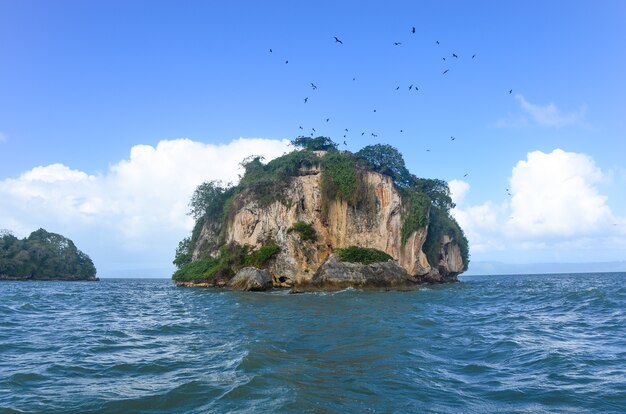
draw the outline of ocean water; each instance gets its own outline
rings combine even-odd
[[[177,288],[168,280],[103,280],[99,282],[0,282],[0,412],[93,413],[528,413],[543,412],[554,413],[626,412],[626,273],[600,274],[464,277],[460,284],[432,286],[413,292],[364,292],[349,290],[333,293],[291,295],[284,291],[253,293],[206,289]]]

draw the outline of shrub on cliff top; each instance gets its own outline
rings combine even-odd
[[[383,251],[371,248],[366,248],[355,246],[351,246],[346,248],[338,248],[333,250],[333,253],[338,257],[340,261],[347,262],[360,263],[366,265],[379,262],[384,262],[393,259],[390,255]]]
[[[229,185],[225,185],[220,181],[214,180],[200,184],[195,190],[189,203],[190,210],[189,215],[197,220],[205,216],[212,220],[218,220],[222,218],[223,208],[226,201],[233,193],[233,187]]]
[[[392,178],[397,187],[404,188],[409,187],[412,183],[413,177],[406,168],[404,159],[398,150],[392,146],[387,144],[368,145],[356,153],[356,157],[365,162],[365,163],[370,170],[386,175]]]
[[[433,206],[441,209],[448,213],[450,209],[454,208],[456,206],[452,201],[448,184],[444,181],[439,179],[427,179],[414,177],[412,187],[416,191],[426,194],[430,200]]]
[[[314,138],[310,137],[300,136],[291,141],[292,145],[297,148],[300,148],[311,151],[331,151],[336,150],[338,145],[329,138],[328,137],[320,136]]]
[[[280,199],[286,188],[288,187],[292,177],[297,176],[302,168],[310,168],[320,164],[320,158],[310,150],[300,150],[291,152],[273,160],[265,164],[261,163],[261,157],[255,157],[246,162],[242,163],[245,172],[237,188],[238,192],[248,191],[256,197],[262,206],[270,204],[275,201]]]

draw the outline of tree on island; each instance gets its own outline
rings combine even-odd
[[[59,234],[48,232],[42,228],[31,233],[29,237],[22,239],[18,239],[9,231],[3,231],[0,235],[0,279],[39,279],[62,280],[76,280],[95,279],[96,269],[88,255],[77,249],[73,241]]]
[[[300,136],[291,141],[292,145],[297,148],[312,151],[329,151],[336,150],[338,145],[328,137],[320,136],[313,138],[302,136]]]

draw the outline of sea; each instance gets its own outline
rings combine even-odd
[[[465,276],[460,283],[424,287],[412,292],[369,292],[350,289],[333,293],[290,294],[285,290],[255,293],[203,288],[179,288],[164,279],[104,279],[99,282],[0,282],[0,413],[626,413],[626,273],[572,274]]]

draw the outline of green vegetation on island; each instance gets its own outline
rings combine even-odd
[[[27,238],[19,239],[8,231],[3,231],[0,235],[0,280],[96,280],[96,268],[88,255],[77,249],[72,240],[58,234],[48,232],[42,228],[31,233]]]
[[[339,260],[345,262],[358,263],[368,265],[373,263],[386,262],[393,259],[390,255],[380,250],[355,246],[351,246],[346,248],[338,248],[333,250],[333,253],[337,256]]]
[[[431,265],[436,266],[439,260],[438,248],[441,236],[448,235],[459,245],[465,270],[469,262],[469,252],[467,240],[461,229],[449,212],[454,206],[447,183],[443,180],[419,178],[409,172],[402,156],[397,149],[389,145],[379,144],[367,146],[356,153],[337,150],[337,144],[327,137],[298,137],[291,142],[296,149],[267,163],[259,156],[248,157],[241,162],[244,172],[237,185],[226,185],[218,181],[205,182],[196,189],[190,201],[190,214],[196,221],[192,235],[180,242],[173,262],[178,269],[173,276],[173,280],[206,280],[218,277],[232,276],[237,269],[250,265],[266,267],[280,248],[271,243],[270,254],[261,253],[266,246],[255,252],[248,246],[226,245],[227,224],[242,207],[246,200],[254,199],[260,208],[266,207],[275,202],[279,202],[290,208],[293,201],[286,194],[294,177],[305,175],[312,169],[321,172],[320,180],[322,206],[321,219],[326,220],[330,203],[340,199],[350,207],[374,216],[379,208],[375,191],[366,179],[367,172],[375,172],[390,177],[402,200],[402,218],[401,241],[405,244],[414,231],[428,227],[427,238],[423,248]],[[316,240],[318,236],[310,223],[297,222],[288,230],[297,232],[303,240]],[[384,257],[349,249],[334,250],[349,257],[374,257],[383,261]],[[201,241],[201,232],[208,227],[216,232],[212,244],[206,244],[206,236],[202,241],[205,245],[197,246]],[[197,260],[191,260],[195,251]]]
[[[230,244],[221,248],[217,257],[205,257],[195,261],[191,261],[180,267],[173,275],[173,279],[178,281],[201,280],[220,279],[226,281],[233,277],[235,272],[244,267],[250,266],[261,268],[274,256],[281,250],[275,243],[269,242],[256,251],[250,251],[249,246],[241,246],[235,243]]]
[[[308,223],[302,222],[297,222],[287,231],[291,232],[294,231],[299,233],[302,240],[310,241],[314,241],[317,239],[317,235],[316,231],[312,225]]]

